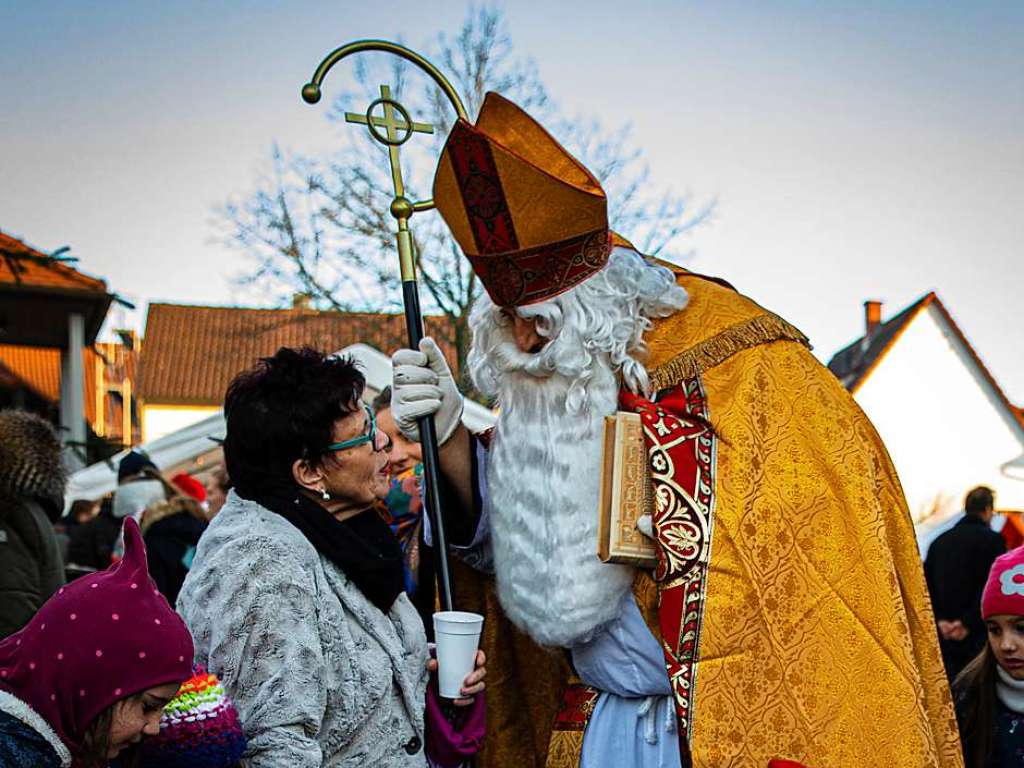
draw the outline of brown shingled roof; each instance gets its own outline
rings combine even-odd
[[[90,277],[61,262],[51,259],[45,254],[20,240],[0,231],[0,284],[15,284],[26,286],[79,290],[106,294],[106,283],[102,280]]]
[[[236,374],[250,367],[261,357],[272,355],[281,347],[310,346],[327,351],[335,351],[355,343],[365,343],[387,354],[406,344],[404,315],[393,314],[321,312],[304,309],[262,309],[198,306],[155,303],[149,305],[141,358],[140,397],[149,404],[221,405],[227,385]],[[440,340],[450,335],[448,321],[442,317],[426,317],[425,321],[427,333],[437,338],[450,362],[454,366],[454,349]]]
[[[60,399],[61,363],[61,349],[33,347],[0,344],[0,364],[18,379],[26,387],[53,404],[58,404]],[[87,422],[92,426],[96,413],[95,394],[97,383],[97,354],[92,348],[86,348],[83,352],[83,364],[85,376],[84,389],[84,402]]]

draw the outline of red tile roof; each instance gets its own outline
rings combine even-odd
[[[11,236],[0,231],[0,284],[15,284],[34,287],[67,289],[106,294],[106,283],[102,280],[87,276],[64,263],[51,259],[44,253]]]
[[[156,303],[149,305],[141,358],[140,397],[149,404],[220,405],[227,386],[235,375],[251,366],[261,357],[272,355],[281,347],[310,346],[327,351],[335,351],[355,343],[365,343],[387,354],[406,344],[404,316],[395,314],[321,312],[304,309],[261,309],[197,306]],[[447,319],[441,317],[426,317],[426,332],[440,340],[450,333]],[[456,355],[450,345],[441,343],[452,366]]]
[[[58,404],[60,397],[61,365],[61,353],[60,349],[7,345],[0,345],[0,364],[18,379],[23,385],[51,403]],[[92,349],[86,348],[83,361],[85,375],[84,400],[87,421],[90,425],[94,424],[96,408],[97,365],[98,357]]]

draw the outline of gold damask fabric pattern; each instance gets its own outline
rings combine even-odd
[[[711,419],[719,435],[715,521],[704,622],[697,670],[692,755],[698,768],[763,767],[773,757],[790,758],[816,768],[880,765],[889,768],[962,767],[955,721],[910,516],[895,471],[874,428],[840,383],[800,345],[782,341],[742,351],[704,374]]]
[[[709,416],[717,435],[715,520],[704,617],[698,655],[691,749],[694,768],[763,768],[772,757],[790,758],[815,768],[861,766],[961,768],[962,762],[951,698],[940,658],[932,614],[911,520],[895,470],[873,426],[841,384],[808,352],[806,339],[792,326],[721,283],[676,268],[677,281],[690,293],[686,309],[656,324],[648,337],[648,367],[657,388],[678,384],[677,373],[700,373],[707,396]],[[774,328],[776,341],[758,337]]]

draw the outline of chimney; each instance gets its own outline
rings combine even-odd
[[[114,329],[113,333],[119,338],[123,347],[130,351],[134,351],[138,346],[138,338],[135,330],[131,329]]]
[[[305,311],[311,310],[311,296],[307,293],[299,292],[292,295],[292,309],[296,310]]]
[[[872,336],[877,328],[881,323],[881,314],[882,302],[878,300],[868,300],[864,302],[865,320],[865,338]]]

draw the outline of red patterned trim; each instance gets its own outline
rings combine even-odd
[[[452,130],[447,146],[448,151],[478,252],[485,254],[517,250],[519,244],[511,215],[489,142],[470,125],[460,120]]]
[[[552,730],[557,731],[585,731],[599,695],[599,690],[581,683],[570,683],[565,688],[561,705],[553,723]]]
[[[607,262],[611,251],[611,235],[608,229],[599,229],[559,242],[524,250],[468,257],[474,270],[496,304],[505,307],[526,305],[551,298],[568,290],[602,269]]]
[[[697,667],[712,537],[714,501],[716,438],[710,425],[707,401],[699,376],[685,380],[662,397],[657,404],[625,392],[621,396],[623,408],[639,412],[643,425],[655,502],[653,525],[658,546],[658,563],[654,578],[659,582],[659,619],[666,665],[675,700],[681,733],[690,742]]]

